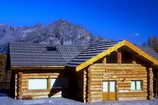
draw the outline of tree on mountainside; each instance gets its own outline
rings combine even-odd
[[[148,39],[146,44],[144,44],[152,48],[157,52],[158,52],[158,37],[156,36],[150,36]]]

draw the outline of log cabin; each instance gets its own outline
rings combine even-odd
[[[50,97],[64,97],[73,99],[81,101],[86,103],[89,102],[115,101],[118,100],[144,100],[156,98],[158,94],[158,55],[151,49],[141,48],[125,40],[119,42],[113,41],[101,41],[91,42],[87,47],[83,46],[55,45],[57,46],[48,45],[25,43],[11,43],[9,46],[9,50],[8,61],[11,72],[11,77],[10,88],[12,95],[15,99],[29,99]]]

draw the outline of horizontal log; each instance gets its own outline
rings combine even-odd
[[[95,94],[91,95],[93,94],[89,94],[87,95],[91,98],[89,99],[102,99],[102,95],[96,95],[98,94],[93,95]]]
[[[102,95],[104,93],[101,91],[91,91],[87,94],[95,94]]]
[[[56,73],[55,71],[54,73],[41,73],[40,71],[39,73],[24,73],[23,76],[30,76],[31,75],[31,76],[39,76],[39,75],[59,75],[60,73]],[[62,72],[61,73],[62,73]]]
[[[31,96],[36,95],[47,95],[51,92],[39,92],[33,93],[27,92],[23,92],[23,95],[33,95]]]
[[[23,92],[23,95],[46,95],[50,94],[49,90],[48,92],[33,92],[35,93],[29,92]],[[61,95],[63,93],[60,91],[56,93],[53,94],[56,95]]]
[[[51,75],[53,76],[23,76],[23,79],[36,78],[59,78],[59,76],[55,76]],[[60,78],[61,78],[61,77],[60,76]]]
[[[93,102],[91,100],[102,100],[102,97],[96,97],[98,96],[94,97],[88,96],[87,100],[90,100],[88,102]]]
[[[89,88],[102,88],[102,85],[89,85]]]
[[[139,69],[135,68],[130,68],[118,69],[120,68],[112,69],[113,68],[109,69],[95,68],[96,69],[91,69],[91,72],[88,73],[99,72],[118,72],[123,71],[127,72],[131,73],[129,72],[135,72],[133,71],[138,72],[146,72],[146,69],[142,69],[138,68]]]
[[[129,92],[127,93],[118,93],[117,95],[120,97],[128,97],[141,96],[147,96],[147,93],[143,92]]]
[[[129,83],[119,83],[118,85],[119,87],[124,86],[129,86],[130,88],[131,84]]]
[[[131,100],[129,101],[134,100],[146,100],[148,98],[146,97],[118,97],[118,100],[122,101],[126,101],[129,100],[127,101]]]
[[[127,64],[123,64],[111,63],[112,64],[108,63],[106,64],[100,63],[96,63],[92,65],[89,67],[98,66],[106,66],[106,67],[110,66],[114,67],[112,66],[135,66],[144,67],[142,65],[138,64],[129,64],[125,63]]]
[[[47,95],[23,95],[22,98],[25,99],[32,99],[45,98],[51,98],[47,96],[49,95],[45,94]],[[54,98],[56,97],[57,99],[59,97],[63,97],[60,95],[54,95],[50,97]]]
[[[93,91],[98,91],[99,92],[103,90],[100,88],[90,88],[92,89],[88,89],[88,91],[89,93]]]
[[[98,81],[94,82],[88,82],[88,85],[102,85],[102,82],[101,81]]]
[[[25,66],[12,66],[11,69],[14,70],[20,70],[21,71],[26,70],[30,71],[31,70],[38,70],[36,71],[41,70],[43,70],[48,71],[48,70],[52,71],[56,71],[56,70],[60,71],[64,71],[64,68],[66,67],[62,66],[35,66],[31,67]]]

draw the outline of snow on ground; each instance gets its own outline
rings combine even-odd
[[[93,103],[85,104],[81,102],[75,101],[70,99],[62,98],[57,98],[47,99],[43,99],[27,100],[15,100],[6,96],[1,96],[0,94],[0,105],[158,105],[158,100],[152,100],[148,101],[150,100],[142,101],[123,101],[107,102]]]

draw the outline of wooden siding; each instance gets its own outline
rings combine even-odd
[[[147,85],[150,85],[148,84],[147,75],[147,68],[137,64],[102,64],[96,63],[98,64],[92,64],[88,69],[88,102],[94,102],[103,101],[102,82],[102,81],[107,80],[116,80],[117,84],[117,100],[137,100],[146,99],[148,98],[148,94]],[[143,86],[141,91],[132,91],[130,85],[132,80],[139,80],[143,81]]]

